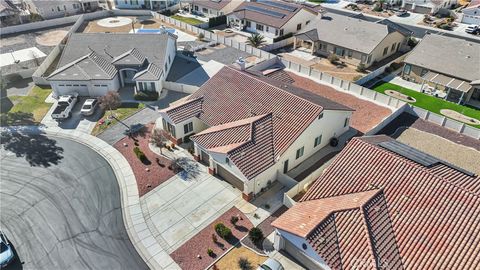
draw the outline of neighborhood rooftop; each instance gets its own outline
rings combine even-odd
[[[233,1],[239,1],[237,0],[206,0],[200,1],[191,0],[187,1],[190,2],[192,4],[198,5],[204,7],[215,10],[220,10],[224,8],[226,6]]]
[[[308,24],[305,30],[299,32],[296,36],[304,40],[321,41],[333,44],[360,52],[370,54],[389,33],[398,30],[389,24],[391,23],[375,23],[355,18],[328,13],[327,13]],[[406,34],[403,30],[400,33]]]
[[[311,187],[299,202],[273,223],[275,227],[306,239],[318,255],[333,269],[353,269],[360,262],[372,262],[368,268],[409,269],[475,269],[480,263],[480,236],[477,231],[480,224],[480,178],[474,175],[398,142],[389,137],[381,136],[355,138],[346,146],[325,172]]]
[[[296,14],[301,10],[304,9],[316,14],[317,12],[312,9],[298,4],[272,0],[259,0],[256,2],[244,2],[232,12],[240,19],[245,19],[267,25],[278,28],[281,28],[285,24]]]
[[[202,132],[191,137],[191,139],[210,151],[226,152],[233,162],[247,178],[251,179],[275,163],[275,159],[285,151],[290,145],[310,124],[313,120],[317,119],[323,110],[336,110],[351,111],[352,109],[322,97],[315,97],[304,91],[293,91],[293,86],[288,87],[283,83],[273,83],[271,79],[259,75],[237,70],[231,67],[224,67],[198,90],[182,103],[160,111],[175,123],[180,123],[192,117],[197,117],[210,127]]]
[[[422,67],[426,69],[465,80],[469,82],[480,80],[480,43],[469,41],[462,39],[449,37],[433,34],[428,34],[422,40],[405,59],[405,63]]]
[[[167,33],[163,34],[144,34],[140,35],[113,33],[75,33],[70,36],[57,66],[58,69],[50,75],[49,79],[56,80],[62,80],[107,79],[111,79],[112,75],[111,72],[113,65],[137,65],[141,66],[145,60],[158,67],[150,67],[148,71],[159,76],[157,70],[162,70],[166,52],[167,42],[171,36]]]

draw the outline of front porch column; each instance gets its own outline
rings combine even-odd
[[[447,93],[445,97],[445,100],[449,100],[448,99],[449,94],[450,96],[451,88],[446,88],[448,89]]]
[[[209,164],[210,164],[208,169],[208,173],[212,175],[215,175],[216,173],[215,167],[215,163],[213,159],[212,160],[211,156],[209,156]]]
[[[457,104],[461,104],[461,103],[463,100],[465,93],[466,92],[462,92],[462,94],[460,98],[459,99],[459,100]]]
[[[311,43],[311,54],[313,55],[314,54],[314,50],[315,44],[312,40]]]
[[[298,38],[294,37],[294,43],[293,48],[295,51],[297,44],[297,39]]]

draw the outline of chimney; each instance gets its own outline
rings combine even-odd
[[[244,59],[242,58],[244,57],[239,57],[237,61],[236,59],[236,65],[237,63],[240,68],[240,70],[244,71],[245,70],[245,66],[246,64]]]

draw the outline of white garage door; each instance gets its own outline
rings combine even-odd
[[[244,190],[244,185],[243,181],[238,178],[228,171],[219,165],[217,165],[217,174],[227,182],[234,186],[236,188],[242,191]]]
[[[473,16],[464,14],[464,16],[462,20],[463,23],[470,24],[478,24],[476,25],[480,24],[480,17],[476,16]]]
[[[59,85],[56,87],[59,95],[68,95],[76,93],[78,93],[79,96],[89,96],[89,93],[88,88],[86,85],[82,85],[78,84],[79,85],[70,84],[67,84],[63,85]]]
[[[285,239],[283,239],[284,243],[284,250],[297,260],[303,264],[303,266],[310,270],[323,270],[323,268],[319,265],[315,263],[305,254],[301,251],[295,246],[292,243]]]
[[[94,97],[100,96],[104,96],[109,90],[109,89],[108,85],[93,85],[92,90],[90,94],[90,96],[96,96]]]

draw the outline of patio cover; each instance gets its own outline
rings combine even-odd
[[[465,93],[469,91],[472,87],[468,82],[441,74],[435,72],[429,71],[422,78],[428,81],[436,83]]]

